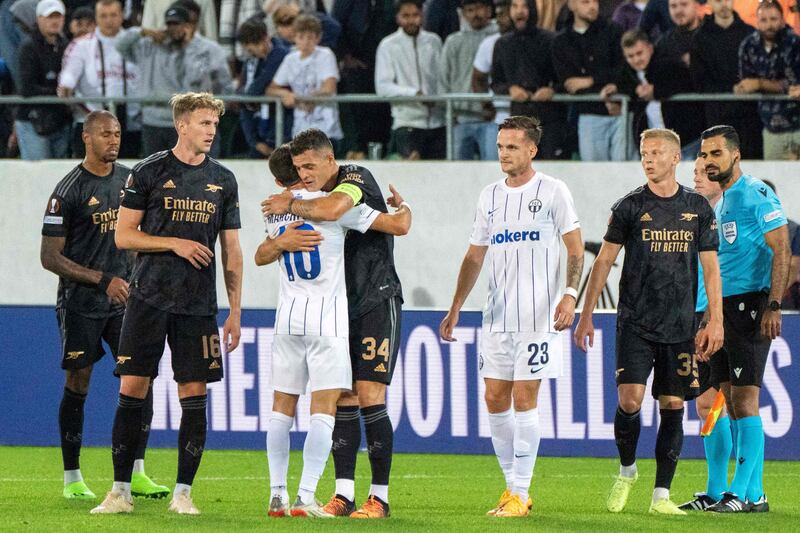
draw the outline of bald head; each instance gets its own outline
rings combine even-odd
[[[93,111],[87,115],[83,127],[83,131],[91,134],[93,130],[95,130],[99,127],[106,126],[113,127],[113,123],[119,126],[118,120],[114,114],[106,110],[100,110],[96,111]]]
[[[105,164],[112,163],[118,158],[121,138],[121,129],[118,119],[110,112],[103,110],[90,112],[87,116],[83,126],[82,139],[86,148],[86,156],[87,160]]]

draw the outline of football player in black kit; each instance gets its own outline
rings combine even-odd
[[[59,421],[64,472],[63,497],[70,499],[91,500],[97,498],[83,481],[79,464],[84,416],[84,407],[94,363],[104,356],[103,339],[116,358],[123,313],[129,292],[128,280],[132,266],[132,259],[127,252],[117,249],[114,240],[121,190],[130,169],[116,162],[120,147],[120,126],[116,117],[108,111],[95,111],[88,115],[83,126],[82,138],[86,148],[86,158],[58,183],[47,204],[42,231],[41,258],[42,267],[60,276],[56,310],[62,342],[62,367],[66,373],[66,382],[59,412]],[[148,391],[145,402],[131,488],[133,495],[160,498],[169,494],[169,488],[154,484],[144,473],[144,457],[152,416],[152,392]]]
[[[683,402],[695,397],[700,387],[695,356],[704,361],[721,347],[723,339],[721,285],[717,250],[719,241],[715,216],[707,200],[696,192],[677,183],[675,173],[680,157],[680,139],[671,129],[650,129],[642,133],[640,151],[647,183],[626,195],[614,205],[602,246],[592,268],[582,314],[574,335],[579,348],[586,352],[586,336],[593,343],[592,313],[610,270],[621,248],[626,248],[621,280],[616,333],[616,378],[619,402],[614,423],[615,438],[620,458],[620,472],[608,496],[607,509],[611,512],[622,512],[638,475],[635,460],[640,428],[640,409],[649,375],[654,372],[652,395],[659,403],[661,421],[656,440],[656,476],[650,514],[685,515],[668,497],[683,442]],[[694,314],[698,282],[698,254],[704,275],[704,283],[708,297],[709,323],[695,336]]]
[[[399,349],[402,288],[393,263],[393,236],[370,230],[363,234],[349,231],[345,243],[345,272],[349,308],[350,352],[354,383],[353,393],[343,393],[337,408],[332,450],[335,469],[336,493],[324,508],[330,515],[357,518],[381,518],[389,516],[388,489],[392,457],[393,430],[386,408],[386,387],[390,384]],[[290,192],[274,195],[261,203],[264,214],[282,214],[290,212],[307,220],[336,220],[355,205],[364,202],[370,207],[384,213],[388,211],[379,186],[368,169],[355,165],[338,165],[334,157],[331,141],[318,129],[308,129],[295,136],[291,143],[292,159],[299,176],[309,190],[323,182],[322,190],[330,192],[329,196],[310,200],[295,200]],[[360,417],[364,420],[372,477],[369,496],[360,509],[355,510],[355,492],[354,483],[356,459],[361,440]],[[411,209],[404,201],[399,209]]]
[[[217,323],[216,268],[213,252],[218,235],[221,242],[223,272],[231,311],[224,324],[222,341],[228,353],[237,347],[240,334],[242,261],[238,235],[240,224],[237,184],[233,173],[208,156],[225,105],[208,93],[176,94],[170,101],[178,137],[175,148],[152,155],[135,166],[126,182],[118,222],[116,241],[118,247],[138,252],[124,317],[117,359],[117,372],[121,377],[120,395],[112,434],[112,456],[114,467],[114,484],[103,503],[91,513],[130,513],[133,508],[129,490],[135,449],[147,385],[157,374],[166,339],[170,344],[173,370],[182,409],[179,433],[178,476],[169,510],[181,514],[200,514],[191,497],[191,486],[201,460],[206,437],[206,383],[222,380],[222,361]]]

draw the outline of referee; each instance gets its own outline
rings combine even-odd
[[[735,437],[736,467],[733,480],[721,500],[706,510],[714,512],[767,512],[769,508],[763,488],[764,435],[759,410],[760,388],[772,339],[781,334],[781,300],[787,285],[791,257],[787,219],[777,196],[764,182],[743,173],[740,168],[741,157],[739,136],[733,126],[719,125],[702,132],[699,157],[704,160],[709,179],[719,183],[724,195],[715,207],[720,235],[719,258],[723,289],[723,312],[726,335],[723,348],[710,359],[713,381],[719,383],[725,395]]]
[[[130,169],[116,162],[120,147],[120,124],[114,115],[106,111],[93,111],[86,118],[82,133],[86,156],[81,163],[67,174],[57,185],[48,201],[43,222],[41,248],[41,262],[43,267],[59,276],[56,310],[62,341],[62,367],[66,373],[66,382],[59,410],[59,422],[64,473],[63,497],[70,499],[91,500],[97,498],[82,479],[79,463],[84,417],[84,407],[93,367],[105,354],[102,341],[106,342],[115,358],[117,354],[123,314],[128,295],[128,280],[132,267],[131,256],[116,247],[114,241],[121,190]],[[144,472],[144,454],[152,418],[152,391],[148,391],[144,407],[131,489],[132,495],[162,498],[170,492],[168,488],[153,483]]]

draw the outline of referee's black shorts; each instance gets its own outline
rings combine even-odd
[[[712,380],[718,383],[728,382],[737,386],[761,386],[772,339],[762,336],[760,331],[762,318],[767,306],[768,294],[760,291],[731,296],[723,298],[723,313],[725,338],[723,348],[711,357]]]

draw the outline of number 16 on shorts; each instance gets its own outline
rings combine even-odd
[[[560,377],[562,371],[562,349],[563,345],[560,333],[524,332],[515,332],[493,333],[484,329],[481,339],[479,369],[481,377],[508,381],[535,380]]]

